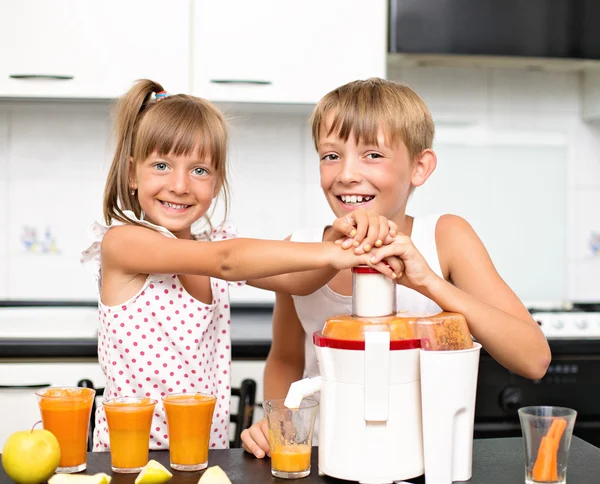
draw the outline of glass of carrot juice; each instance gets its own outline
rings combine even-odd
[[[43,428],[54,434],[59,443],[61,457],[56,473],[71,473],[80,472],[86,469],[87,443],[89,425],[92,406],[95,396],[95,390],[87,388],[71,387],[52,387],[36,392],[43,425]]]
[[[208,464],[208,452],[212,419],[216,401],[216,396],[198,393],[179,393],[165,396],[163,400],[167,420],[169,439],[170,465],[173,469],[181,471],[194,471],[205,469]]]
[[[104,400],[103,404],[107,421],[109,433],[112,471],[119,473],[138,473],[148,463],[150,432],[154,410],[157,400],[144,397],[118,397]]]
[[[284,404],[284,399],[276,399],[264,401],[263,407],[268,424],[272,475],[279,478],[296,479],[305,477],[310,474],[312,441],[315,421],[319,404],[315,399],[304,398],[299,408],[287,408]]]

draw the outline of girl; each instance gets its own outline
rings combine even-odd
[[[460,217],[449,215],[414,218],[405,213],[411,191],[425,183],[436,167],[436,157],[432,149],[434,126],[430,111],[417,94],[405,85],[380,79],[371,79],[350,83],[332,91],[319,102],[312,116],[312,134],[320,160],[321,187],[334,214],[340,218],[351,213],[354,219],[361,210],[369,209],[393,221],[401,232],[394,243],[381,248],[370,262],[374,263],[391,256],[388,261],[396,274],[398,310],[434,314],[444,311],[463,313],[468,323],[471,333],[496,360],[507,368],[527,378],[538,379],[544,375],[550,362],[550,351],[543,333],[521,302],[498,274],[484,246],[470,225]],[[304,377],[316,377],[319,373],[311,335],[322,328],[325,321],[332,316],[351,313],[351,273],[344,269],[316,292],[307,296],[277,294],[273,317],[273,339],[264,374],[264,399],[285,397],[291,383]],[[269,452],[265,421],[261,421],[242,433],[243,448],[260,458]],[[330,236],[331,227],[316,227],[312,230],[292,233],[291,241],[315,242]],[[353,241],[345,240],[342,247],[357,246],[354,253],[368,253],[372,247],[370,241]],[[341,218],[337,230],[352,237],[352,227]]]
[[[105,396],[144,396],[156,399],[173,392],[205,392],[217,396],[210,441],[212,449],[228,446],[230,386],[230,316],[227,281],[244,281],[257,287],[292,294],[309,294],[326,282],[339,270],[369,262],[366,254],[355,254],[332,242],[312,244],[237,239],[232,225],[221,225],[202,234],[193,234],[192,225],[203,217],[209,221],[207,212],[220,192],[227,194],[226,163],[227,132],[222,114],[208,101],[182,94],[167,96],[160,84],[145,79],[137,83],[120,101],[117,107],[117,146],[105,188],[104,213],[106,225],[95,223],[91,229],[94,242],[83,254],[82,261],[96,275],[99,292],[99,360],[106,377]],[[150,449],[168,448],[167,427],[162,405],[157,404],[152,426]],[[109,441],[104,409],[99,407],[96,414],[94,450],[108,450]],[[374,228],[366,237],[391,242],[386,219],[374,217],[368,221]],[[378,268],[391,277],[390,268],[381,263]]]

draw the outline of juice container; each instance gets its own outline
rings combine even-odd
[[[212,419],[216,401],[216,397],[212,395],[186,393],[167,395],[163,399],[167,420],[169,437],[170,463],[172,468],[181,471],[194,471],[205,469],[208,463],[208,452]]]
[[[87,442],[91,411],[95,393],[94,389],[73,387],[52,387],[36,393],[44,429],[48,430],[55,435],[59,443],[61,456],[59,466],[55,472],[59,473],[72,473],[86,470]]]
[[[155,405],[157,401],[149,398],[127,397],[107,399],[103,403],[107,421],[109,433],[112,471],[120,473],[137,473],[147,464],[148,460],[150,432]]]

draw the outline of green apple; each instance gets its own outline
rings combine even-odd
[[[7,475],[19,484],[39,484],[47,481],[54,473],[59,464],[60,458],[60,448],[57,439],[51,432],[41,429],[14,432],[6,441],[2,451],[2,464]]]

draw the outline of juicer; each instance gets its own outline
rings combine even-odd
[[[285,401],[287,407],[297,407],[303,398],[320,391],[319,446],[319,473],[341,479],[368,484],[390,483],[425,475],[427,484],[450,484],[454,481],[471,479],[473,425],[479,350],[481,346],[472,341],[465,319],[460,314],[446,313],[432,316],[397,313],[395,282],[368,266],[359,266],[352,269],[353,279],[352,314],[329,318],[322,331],[312,334],[320,372],[320,377],[303,379],[292,384]]]

